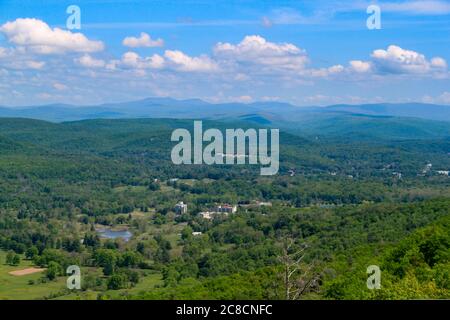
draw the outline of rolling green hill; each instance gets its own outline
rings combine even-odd
[[[266,178],[259,175],[259,166],[175,165],[170,160],[171,143],[170,136],[175,127],[192,129],[193,120],[159,119],[101,119],[56,123],[25,119],[0,119],[0,254],[0,282],[7,284],[0,292],[0,298],[15,298],[24,284],[28,286],[24,297],[70,299],[113,299],[120,298],[153,299],[188,298],[199,299],[282,299],[283,285],[279,280],[281,249],[285,240],[292,237],[296,249],[308,244],[306,266],[311,264],[319,277],[314,290],[309,290],[303,298],[362,299],[448,298],[448,240],[445,234],[449,212],[450,178],[436,172],[450,168],[450,142],[448,138],[408,139],[355,138],[328,133],[319,136],[295,134],[282,130],[280,138],[280,173]],[[64,268],[72,264],[80,264],[86,277],[83,290],[73,293],[64,288]],[[380,293],[369,292],[365,286],[367,264],[382,265],[386,289]],[[237,214],[210,220],[204,219],[198,214],[225,203],[239,204]],[[97,228],[131,231],[130,241],[101,239]],[[49,268],[51,272],[15,278],[7,272],[31,266]],[[261,127],[264,123],[252,117],[231,123],[233,128]],[[176,215],[173,206],[180,201],[188,203],[188,214]],[[230,122],[204,121],[204,127],[230,128]],[[6,264],[7,254],[19,256],[19,265]],[[258,201],[270,202],[272,206],[257,206]]]
[[[329,135],[357,139],[384,139],[388,140],[407,139],[445,138],[450,136],[450,106],[415,103],[393,104],[337,105],[325,107],[299,107],[286,103],[278,102],[232,103],[212,104],[198,99],[180,100],[168,98],[149,98],[143,100],[118,103],[113,103],[94,106],[79,106],[59,104],[18,108],[0,108],[0,117],[21,117],[58,122],[94,119],[135,119],[146,118],[197,119],[227,121],[245,121],[259,125],[276,127],[283,130],[288,129],[295,133],[311,135]]]

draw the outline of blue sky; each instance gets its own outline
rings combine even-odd
[[[214,102],[287,101],[301,106],[343,103],[403,102],[415,101],[450,105],[450,1],[439,0],[387,1],[255,1],[251,0],[231,1],[181,1],[165,0],[143,1],[121,1],[1,0],[0,8],[0,105],[17,106],[54,103],[89,104],[133,100],[153,96],[170,96],[176,98],[199,98]],[[381,8],[381,29],[369,30],[366,25],[367,8],[372,3]],[[77,5],[81,11],[81,30],[67,30],[68,5]]]

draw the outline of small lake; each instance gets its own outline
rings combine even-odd
[[[126,241],[129,241],[132,236],[132,234],[130,231],[126,230],[115,231],[110,229],[96,229],[97,232],[101,238],[112,239],[122,238],[123,239]]]

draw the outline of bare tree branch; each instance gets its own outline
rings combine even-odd
[[[290,300],[295,300],[300,298],[304,294],[308,292],[316,283],[319,277],[313,273],[314,265],[312,264],[308,265],[303,262],[305,256],[305,252],[308,247],[307,245],[303,245],[301,249],[291,253],[295,243],[291,237],[283,240],[282,254],[277,258],[283,266],[283,282],[285,299]]]

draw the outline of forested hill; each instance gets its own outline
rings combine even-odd
[[[449,213],[450,178],[443,173],[450,168],[450,142],[449,138],[407,139],[394,140],[338,138],[334,134],[317,136],[293,134],[280,130],[280,174],[264,177],[259,175],[259,165],[173,165],[169,155],[175,143],[169,140],[175,128],[193,128],[193,120],[159,119],[103,119],[56,123],[30,119],[4,118],[0,120],[0,260],[1,298],[9,298],[22,294],[25,285],[27,298],[146,299],[186,298],[199,299],[283,299],[282,263],[283,247],[288,240],[292,241],[292,251],[308,246],[302,270],[314,270],[314,284],[301,298],[351,299],[424,298],[449,298]],[[64,269],[73,264],[81,265],[84,276],[83,289],[76,293],[65,290]],[[374,292],[366,288],[366,267],[375,263],[383,269],[383,290]],[[204,120],[204,128],[247,128],[264,126],[251,121],[227,122]],[[237,205],[237,213],[208,219],[199,214],[226,203]],[[30,266],[47,268],[44,273],[18,279],[8,275],[9,271]],[[103,239],[99,235],[102,229],[131,232],[129,241]],[[181,200],[188,205],[188,213],[176,214],[174,207]],[[305,280],[300,273],[296,278],[300,284]]]
[[[157,118],[198,119],[228,121],[233,122],[241,120],[282,129],[288,129],[292,132],[313,136],[331,135],[342,138],[363,139],[382,139],[386,140],[444,138],[450,136],[450,106],[415,103],[393,104],[386,103],[358,105],[336,105],[325,107],[299,107],[288,103],[276,102],[232,103],[222,103],[214,104],[197,99],[179,100],[168,98],[148,98],[142,100],[119,103],[110,103],[93,106],[82,106],[59,104],[13,108],[0,107],[0,117],[18,117],[45,120],[55,122],[73,121],[91,119],[126,119]]]
[[[73,157],[89,154],[90,157],[101,157],[106,160],[113,157],[121,159],[159,162],[158,170],[170,165],[170,150],[176,144],[170,141],[171,132],[177,128],[186,128],[193,131],[193,120],[157,119],[119,119],[113,120],[103,119],[58,123],[53,123],[37,120],[14,118],[0,118],[0,147],[5,151],[33,152],[41,156],[58,156],[69,155]],[[447,154],[450,150],[450,138],[388,140],[378,139],[355,139],[353,131],[341,132],[344,138],[333,131],[314,137],[289,134],[290,130],[281,130],[281,175],[287,174],[290,169],[295,169],[299,172],[318,173],[328,174],[334,172],[358,176],[388,176],[396,170],[406,175],[416,176],[428,162],[433,162],[436,170],[445,170],[448,166],[449,160]],[[244,121],[225,122],[211,121],[204,121],[204,129],[212,127],[223,131],[227,128],[258,128],[262,125]],[[242,170],[242,165],[236,168],[221,168],[221,170],[236,172]],[[172,172],[173,166],[167,172]],[[84,157],[82,161],[89,159]],[[179,170],[185,169],[179,166]]]

